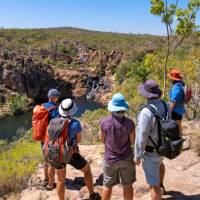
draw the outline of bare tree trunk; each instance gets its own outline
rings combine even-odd
[[[163,100],[165,98],[166,94],[166,87],[167,75],[167,71],[168,61],[170,53],[170,38],[169,27],[170,26],[166,25],[167,31],[167,51],[164,67],[164,81],[163,96]]]

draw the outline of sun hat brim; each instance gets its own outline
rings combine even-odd
[[[145,97],[146,98],[150,99],[153,98],[157,98],[161,97],[162,93],[162,92],[158,87],[157,93],[153,93],[146,90],[145,91],[144,85],[145,84],[139,86],[139,91],[140,95]]]
[[[111,99],[108,104],[108,111],[113,112],[125,111],[129,110],[129,105],[127,101],[124,102],[123,105],[118,106],[114,105],[113,104]]]
[[[75,115],[78,109],[75,103],[74,103],[73,107],[69,110],[68,111],[64,111],[61,107],[61,103],[59,106],[58,110],[60,115],[64,117],[69,117],[74,115],[74,113]]]
[[[172,80],[178,81],[182,80],[182,78],[178,78],[174,77],[169,74],[166,75]]]

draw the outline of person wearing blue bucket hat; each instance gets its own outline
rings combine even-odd
[[[123,187],[125,199],[129,200],[133,200],[133,190],[132,183],[136,180],[135,173],[135,166],[133,160],[133,154],[131,146],[134,142],[135,138],[135,125],[133,121],[125,116],[126,112],[129,108],[129,105],[124,96],[120,93],[115,93],[108,104],[108,111],[112,113],[108,116],[101,119],[99,123],[100,125],[100,130],[99,135],[101,140],[105,145],[105,151],[103,163],[103,181],[102,200],[108,200],[111,198],[112,188],[115,185],[121,183]]]
[[[120,93],[116,93],[112,98],[113,99],[109,101],[108,105],[108,109],[111,113],[112,112],[127,111],[129,109],[129,105],[127,101],[126,101],[124,96]]]

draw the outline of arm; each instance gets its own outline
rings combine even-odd
[[[135,129],[129,136],[130,145],[134,144],[135,142]]]
[[[82,139],[82,135],[80,131],[79,133],[76,134],[76,139],[77,143],[80,143]]]
[[[171,113],[176,105],[176,102],[170,102],[169,109]]]
[[[136,129],[136,133],[135,150],[135,160],[140,161],[142,158],[145,151],[146,146],[152,127],[152,120],[151,115],[149,115],[141,111],[140,115],[139,113],[137,128]]]
[[[104,143],[105,143],[105,134],[102,130],[100,131],[99,131],[98,135],[101,142]]]

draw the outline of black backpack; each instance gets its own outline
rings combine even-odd
[[[157,121],[158,127],[158,136],[159,140],[157,145],[153,140],[151,136],[149,136],[150,141],[152,142],[158,154],[167,158],[172,159],[176,158],[181,152],[182,150],[183,139],[180,136],[180,131],[178,123],[174,120],[168,118],[167,115],[167,107],[165,102],[163,100],[162,102],[165,107],[166,118],[164,118],[158,115],[158,114],[154,107],[149,104],[146,105],[142,108],[148,108],[152,113],[155,117]]]

